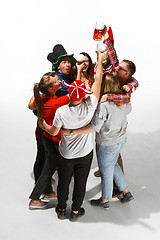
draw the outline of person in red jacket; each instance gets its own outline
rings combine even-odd
[[[61,137],[61,132],[59,131],[56,136],[52,136],[46,132],[43,133],[42,144],[45,150],[45,163],[41,174],[38,179],[34,188],[29,198],[31,199],[29,206],[30,209],[37,208],[45,208],[48,203],[41,200],[40,198],[43,193],[44,195],[43,200],[49,200],[57,197],[57,193],[52,190],[51,180],[52,176],[56,170],[57,166],[57,162],[60,156],[58,148]],[[43,117],[49,125],[52,125],[53,119],[56,111],[59,107],[63,105],[68,104],[69,100],[69,96],[63,96],[58,98],[55,94],[61,87],[61,82],[55,72],[50,72],[43,75],[39,83],[34,84],[34,95],[30,100],[28,105],[29,109],[33,110],[37,109],[38,113],[37,116],[39,119]],[[42,93],[42,95],[39,94]]]

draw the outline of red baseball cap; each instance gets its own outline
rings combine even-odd
[[[70,84],[67,84],[63,79],[62,83],[64,86],[69,88],[69,95],[72,100],[77,101],[85,97],[86,94],[92,94],[93,92],[86,89],[86,87],[85,83],[79,80],[77,80]]]

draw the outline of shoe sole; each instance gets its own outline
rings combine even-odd
[[[29,206],[30,211],[31,210],[36,209],[42,209],[46,208],[48,204],[42,207],[43,206]]]
[[[131,198],[125,202],[120,201],[122,202],[120,203],[123,203],[124,204],[129,202],[134,199],[134,198],[135,197]]]
[[[60,216],[58,211],[55,210],[56,214],[57,214],[57,218],[60,220],[62,220],[66,219],[66,218],[65,214],[64,216]]]
[[[63,220],[66,219],[66,216],[59,216],[57,213],[57,217],[59,220]]]
[[[110,207],[106,208],[94,205],[90,204],[94,207],[96,207],[102,209],[106,211],[110,209]]]
[[[42,200],[47,201],[53,200],[57,199],[57,197],[53,197],[51,198],[42,198]]]
[[[69,221],[74,222],[75,222],[81,217],[85,215],[85,212],[84,214],[79,216],[75,218],[69,218]]]
[[[101,175],[98,175],[94,174],[95,177],[101,177]]]

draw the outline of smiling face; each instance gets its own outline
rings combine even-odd
[[[89,67],[89,60],[87,56],[84,56],[84,61],[83,59],[84,65],[84,67],[83,72],[87,71]]]
[[[58,61],[60,61],[58,67],[59,72],[64,73],[62,74],[68,75],[70,73],[71,67],[71,62],[69,57],[63,57]]]
[[[52,87],[49,87],[48,92],[51,94],[49,95],[54,95],[56,92],[57,91],[61,88],[61,82],[56,74],[54,77],[50,76],[49,79],[50,79],[50,83],[52,83]]]

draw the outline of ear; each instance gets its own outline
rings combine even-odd
[[[128,79],[129,77],[129,72],[126,72],[125,74]]]

